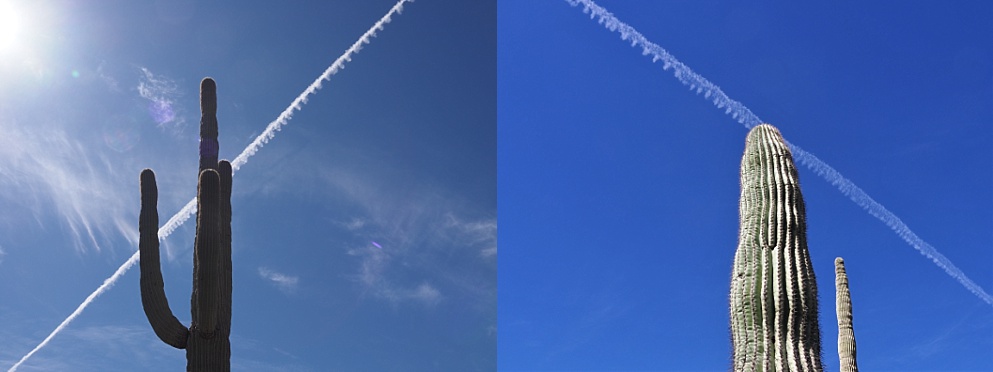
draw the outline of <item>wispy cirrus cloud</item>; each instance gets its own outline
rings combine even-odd
[[[397,283],[389,278],[388,270],[392,267],[394,259],[391,254],[379,248],[352,249],[347,253],[362,257],[357,277],[359,282],[376,297],[387,301],[395,305],[404,302],[414,302],[430,306],[437,304],[443,297],[441,293],[437,288],[426,282],[413,287]]]
[[[175,103],[181,94],[181,91],[175,81],[165,76],[152,73],[148,68],[141,67],[142,76],[139,81],[137,88],[139,95],[148,101],[147,112],[160,128],[167,128],[179,133],[184,129],[186,123],[182,116],[178,113],[179,108]]]
[[[53,126],[36,126],[26,130],[17,120],[0,122],[0,132],[5,133],[0,138],[0,183],[5,191],[1,198],[8,198],[7,218],[30,216],[40,225],[44,225],[46,217],[53,207],[72,237],[73,244],[77,251],[86,251],[89,247],[99,252],[108,239],[120,235],[135,245],[137,241],[137,231],[133,224],[134,209],[130,199],[121,196],[128,193],[118,189],[125,180],[118,170],[119,163],[105,150],[87,145],[86,139],[69,132],[69,128]]]
[[[453,214],[448,214],[445,226],[448,230],[447,235],[455,239],[455,244],[471,247],[479,250],[479,256],[486,258],[494,258],[497,254],[497,223],[496,219],[488,219],[472,221],[465,221]]]
[[[299,282],[299,277],[295,276],[292,276],[277,272],[265,267],[259,267],[258,272],[259,276],[268,281],[284,293],[289,294],[294,292],[297,290]]]
[[[151,332],[147,324],[106,324],[87,326],[65,330],[66,341],[53,346],[54,350],[50,353],[45,353],[32,359],[18,370],[59,371],[98,371],[115,370],[120,367],[114,365],[114,360],[126,358],[142,365],[148,370],[152,370],[163,365],[172,365],[183,359],[183,353],[167,347]],[[1,335],[13,350],[0,350],[0,363],[7,365],[17,360],[14,353],[37,341],[17,333],[8,332]],[[100,345],[98,354],[93,353],[92,345]]]
[[[354,217],[349,221],[341,223],[341,225],[350,231],[355,231],[360,229],[365,226],[367,221],[358,217]]]
[[[422,283],[415,288],[409,289],[393,290],[383,293],[384,296],[393,303],[398,303],[404,301],[413,301],[428,306],[436,305],[442,298],[440,291],[428,283]]]
[[[354,245],[347,248],[346,253],[359,258],[357,272],[352,276],[365,292],[393,304],[412,303],[434,306],[451,297],[472,297],[472,303],[486,304],[495,303],[496,292],[495,267],[497,223],[495,217],[467,218],[471,211],[464,204],[448,198],[449,193],[429,187],[414,187],[406,184],[402,193],[392,189],[394,183],[383,180],[377,175],[347,170],[330,165],[322,170],[318,180],[326,186],[317,188],[339,195],[360,206],[362,214],[349,217],[337,223],[353,234]],[[481,305],[479,309],[486,309],[488,305]]]
[[[107,70],[107,62],[102,62],[97,66],[96,73],[97,77],[106,85],[108,89],[114,92],[120,92],[121,90],[120,85],[117,79],[110,74]]]

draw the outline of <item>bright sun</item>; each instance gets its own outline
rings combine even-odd
[[[20,37],[20,18],[16,10],[9,2],[0,0],[0,53],[9,51],[14,49]]]

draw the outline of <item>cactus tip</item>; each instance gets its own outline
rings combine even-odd
[[[214,91],[216,91],[216,84],[213,78],[209,77],[206,77],[202,79],[201,84],[201,89],[208,89]]]
[[[222,174],[227,173],[231,174],[231,170],[232,168],[230,162],[227,160],[222,160],[218,162],[218,166],[217,171]]]
[[[219,184],[219,175],[217,171],[213,169],[205,169],[200,173],[199,180],[199,187],[204,188],[209,192],[212,190],[216,190]]]
[[[212,78],[207,77],[202,80],[200,90],[201,110],[202,114],[211,116],[216,115],[216,83]]]
[[[140,175],[140,181],[139,185],[142,193],[157,192],[155,176],[154,172],[150,169],[145,168]]]

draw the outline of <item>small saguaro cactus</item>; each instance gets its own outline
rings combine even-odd
[[[735,371],[823,371],[821,352],[816,283],[807,246],[806,233],[805,207],[799,187],[797,171],[790,152],[779,131],[771,125],[763,124],[753,128],[748,134],[740,171],[741,181],[739,241],[734,260],[730,294],[730,324],[733,348],[733,367]]]
[[[852,315],[852,307],[847,275],[843,259],[839,257],[835,259],[836,285],[836,297],[837,317],[839,333],[838,338],[838,350],[840,362],[840,372],[858,372],[856,356],[856,343],[853,330]]]
[[[184,327],[171,312],[164,291],[164,285],[160,270],[157,203],[157,189],[154,173],[149,168],[142,171],[140,179],[141,197],[141,209],[139,218],[140,282],[143,309],[156,335],[167,344],[180,349],[186,349],[188,371],[230,371],[231,277],[231,203],[232,168],[228,161],[217,161],[218,153],[216,108],[216,84],[211,78],[205,78],[201,83],[200,169],[198,179],[196,236],[194,249],[193,292],[191,299],[192,325],[188,328]]]

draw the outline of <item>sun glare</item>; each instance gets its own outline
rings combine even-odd
[[[20,37],[20,17],[10,2],[0,0],[0,53],[6,52],[14,49]]]

